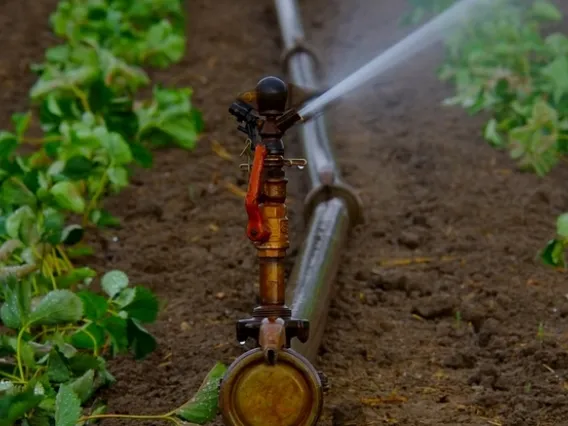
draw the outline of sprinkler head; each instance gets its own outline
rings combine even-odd
[[[288,89],[286,83],[282,80],[273,76],[269,76],[260,80],[257,84],[255,91],[259,114],[263,116],[274,115],[281,115],[285,112],[288,96]]]

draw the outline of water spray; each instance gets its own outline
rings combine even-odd
[[[391,69],[432,45],[442,40],[451,31],[463,22],[470,21],[475,13],[485,10],[484,6],[489,6],[493,0],[462,0],[457,2],[445,11],[399,42],[338,83],[321,95],[301,108],[297,113],[301,120],[305,121],[319,113],[331,103],[367,83],[373,78]]]

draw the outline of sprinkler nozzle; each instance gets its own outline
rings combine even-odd
[[[302,122],[306,120],[299,114],[297,110],[291,109],[286,112],[277,120],[276,125],[279,131],[283,133],[291,127],[298,122]]]

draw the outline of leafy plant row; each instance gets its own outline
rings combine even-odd
[[[491,117],[484,127],[484,138],[498,149],[508,150],[521,169],[534,171],[540,176],[544,176],[561,161],[567,162],[568,146],[568,37],[560,32],[545,33],[544,24],[563,20],[562,13],[550,2],[546,0],[515,2],[504,0],[495,0],[485,15],[462,26],[445,40],[447,54],[439,73],[440,79],[455,84],[456,94],[443,102],[447,105],[459,105],[470,113],[489,112]],[[557,221],[557,236],[549,242],[541,252],[541,260],[547,264],[558,267],[566,267],[565,253],[568,246],[568,214],[562,214]],[[453,4],[456,0],[408,0],[412,7],[410,11],[403,19],[404,23],[415,24],[427,17],[441,12]]]
[[[150,100],[137,99],[140,88],[150,85],[150,79],[141,66],[166,67],[182,58],[185,46],[184,16],[180,0],[69,0],[60,2],[50,21],[54,33],[61,38],[62,43],[47,50],[43,63],[32,66],[38,77],[30,92],[32,110],[12,115],[13,128],[0,133],[0,426],[19,424],[27,426],[70,426],[89,423],[104,416],[105,406],[93,396],[97,390],[115,381],[106,366],[106,359],[130,351],[139,360],[154,350],[157,342],[144,326],[156,320],[159,305],[156,296],[145,287],[132,285],[124,271],[112,270],[101,277],[81,259],[94,251],[85,241],[86,231],[116,226],[121,223],[103,208],[104,198],[127,187],[134,166],[151,167],[153,148],[171,144],[192,150],[203,127],[200,114],[191,104],[191,88],[174,89],[154,86]],[[215,415],[216,402],[210,393],[224,366],[215,366],[203,387],[209,394],[199,394],[182,409],[154,417],[181,424],[183,419],[201,423]]]

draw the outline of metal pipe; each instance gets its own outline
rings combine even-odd
[[[306,220],[309,224],[305,240],[287,286],[287,301],[292,310],[293,317],[308,320],[310,325],[310,337],[305,344],[294,339],[292,347],[312,362],[315,362],[325,327],[329,306],[333,293],[333,287],[342,249],[352,226],[362,221],[360,201],[351,188],[342,181],[330,144],[323,112],[301,125],[300,136],[308,165],[311,190],[305,202],[305,207],[307,211]],[[291,80],[294,84],[310,89],[318,90],[319,86],[316,71],[319,64],[314,53],[305,45],[299,10],[295,0],[275,0],[276,9],[284,46],[284,57]]]
[[[289,73],[292,82],[308,89],[317,90],[321,88],[316,76],[317,63],[313,53],[308,51],[304,44],[304,34],[296,0],[275,0],[275,4],[282,35],[283,45]],[[324,171],[335,170],[335,175],[339,178],[338,168],[330,145],[324,115],[322,114],[303,124],[300,129],[300,135],[304,145],[304,154],[309,164],[308,171],[311,187],[315,188],[323,185],[320,176]]]
[[[306,238],[299,254],[299,259],[295,264],[289,282],[288,291],[288,300],[292,300],[291,307],[293,317],[309,320],[310,328],[310,335],[306,343],[302,343],[296,339],[292,341],[292,348],[300,353],[313,363],[316,359],[324,330],[329,306],[333,296],[333,285],[340,260],[341,250],[347,240],[350,224],[347,207],[343,200],[336,198],[329,201],[321,203],[317,206],[311,220]]]

